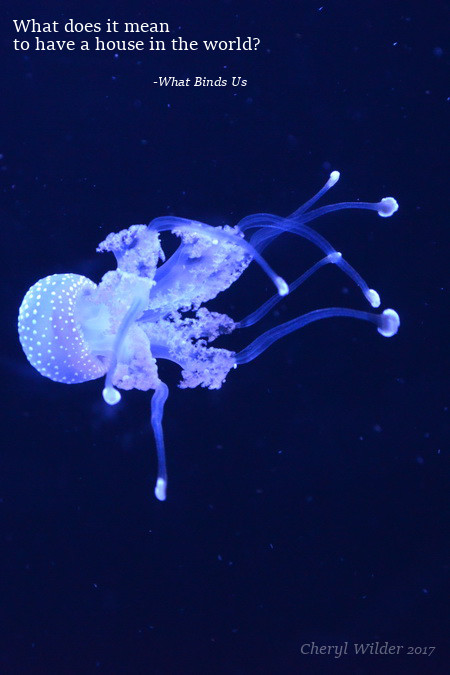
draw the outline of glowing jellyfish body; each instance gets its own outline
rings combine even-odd
[[[282,296],[295,289],[325,264],[335,264],[357,284],[372,307],[380,306],[380,297],[331,245],[306,223],[334,210],[353,208],[376,210],[381,217],[390,217],[399,207],[393,198],[384,198],[379,203],[345,202],[311,210],[312,205],[339,179],[339,172],[332,172],[325,186],[311,199],[287,218],[262,213],[246,217],[235,227],[212,227],[199,222],[173,217],[156,218],[148,226],[134,225],[123,231],[109,235],[96,250],[114,252],[118,269],[106,273],[98,285],[85,277],[75,274],[57,274],[42,279],[29,289],[20,307],[18,324],[20,341],[30,363],[43,375],[55,381],[70,384],[83,382],[105,376],[104,399],[110,406],[118,403],[121,397],[118,389],[154,390],[151,405],[151,417],[158,457],[158,475],[154,494],[160,501],[166,498],[167,477],[162,422],[164,405],[168,395],[168,387],[158,377],[157,359],[169,359],[178,364],[182,371],[181,388],[201,386],[216,389],[220,388],[230,370],[252,360],[278,339],[316,320],[333,317],[359,318],[374,323],[380,334],[389,338],[396,333],[400,322],[395,310],[387,309],[380,314],[335,307],[315,310],[265,332],[240,352],[209,346],[218,336],[253,325],[272,309]],[[209,311],[203,304],[235,282],[252,261],[256,261],[273,281],[278,293],[237,324],[227,315]],[[310,241],[322,251],[324,257],[289,285],[271,269],[262,254],[263,250],[279,235],[288,231]],[[182,240],[173,255],[167,261],[161,248],[159,232],[169,230]],[[256,228],[255,232],[249,241],[244,238],[247,231]]]

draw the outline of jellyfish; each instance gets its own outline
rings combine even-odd
[[[329,264],[335,265],[357,286],[370,306],[375,309],[381,304],[379,295],[323,236],[308,224],[326,214],[343,209],[362,209],[376,211],[380,217],[389,217],[399,208],[395,198],[387,197],[377,202],[344,202],[313,208],[316,203],[339,179],[339,172],[333,171],[322,189],[287,218],[261,212],[245,217],[234,226],[213,227],[205,223],[174,216],[157,217],[147,225],[133,225],[119,232],[110,234],[98,245],[97,252],[113,252],[117,262],[116,270],[106,272],[98,285],[86,277],[71,273],[50,275],[36,282],[27,292],[20,306],[18,321],[19,338],[28,361],[42,375],[59,383],[74,384],[104,377],[103,400],[113,406],[121,400],[120,390],[153,390],[150,418],[155,440],[158,468],[154,494],[159,501],[166,500],[167,475],[163,427],[163,413],[169,390],[158,374],[158,359],[169,359],[181,368],[180,388],[220,389],[230,371],[252,361],[277,340],[315,321],[339,317],[358,319],[374,324],[383,337],[395,336],[400,324],[399,315],[391,308],[379,313],[341,307],[316,309],[266,331],[241,350],[235,351],[210,345],[219,337],[254,325],[273,309],[281,298],[294,291],[321,268]],[[276,292],[263,304],[238,322],[227,315],[209,310],[205,304],[230,287],[254,260],[273,283]],[[309,241],[321,252],[318,261],[289,284],[273,270],[263,255],[265,249],[278,237],[286,234],[295,235]],[[172,256],[166,259],[161,246],[160,233],[168,230],[180,240]]]

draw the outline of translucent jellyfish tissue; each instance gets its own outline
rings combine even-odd
[[[205,387],[219,390],[231,369],[251,361],[278,339],[316,320],[337,317],[348,317],[372,322],[382,336],[390,337],[396,334],[400,323],[398,314],[391,308],[377,313],[339,307],[328,307],[309,312],[265,332],[239,352],[209,346],[217,337],[253,325],[268,313],[282,297],[295,290],[319,269],[328,264],[336,265],[357,285],[373,309],[380,306],[380,296],[326,239],[309,226],[310,222],[325,214],[342,209],[363,209],[375,211],[381,217],[389,217],[399,208],[396,200],[388,196],[376,203],[360,202],[343,202],[317,208],[311,208],[339,179],[339,172],[333,171],[322,189],[287,218],[261,212],[245,217],[235,226],[213,227],[203,223],[173,216],[156,218],[147,225],[134,225],[117,233],[109,234],[96,251],[111,251],[117,259],[117,270],[106,272],[98,286],[86,277],[71,273],[50,275],[38,281],[26,293],[19,311],[18,327],[21,344],[28,360],[39,373],[57,382],[69,384],[80,383],[105,376],[103,398],[108,405],[116,405],[121,399],[120,389],[154,390],[151,402],[151,422],[155,439],[158,461],[155,495],[160,501],[166,499],[167,475],[162,422],[169,387],[159,378],[157,359],[169,359],[181,367],[181,388]],[[225,314],[209,311],[205,304],[236,281],[253,260],[258,264],[274,283],[276,294],[238,323]],[[323,255],[314,265],[289,284],[270,267],[262,253],[274,239],[287,232],[309,240]],[[161,247],[159,234],[168,230],[180,239],[179,247],[167,261]]]

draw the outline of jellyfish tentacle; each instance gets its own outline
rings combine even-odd
[[[332,187],[337,183],[340,177],[340,171],[332,171],[328,179],[323,187],[311,198],[302,205],[294,212],[291,214],[290,218],[294,218],[304,213],[325,194]]]
[[[339,178],[339,172],[332,172],[329,179],[323,188],[309,200],[286,218],[287,221],[292,220],[296,221],[300,224],[305,224],[322,216],[340,210],[360,209],[365,210],[374,210],[383,218],[390,217],[399,209],[398,202],[392,197],[384,197],[378,202],[346,201],[323,206],[306,213],[311,206],[336,183]],[[242,219],[237,225],[242,232],[249,228],[260,227],[265,227],[264,219],[268,217],[278,217],[271,214],[261,213],[247,216]],[[265,233],[266,237],[269,241],[263,245],[267,246],[270,241],[278,235],[271,233]],[[332,179],[333,174],[338,174],[337,178]],[[261,252],[263,247],[258,247]]]
[[[360,319],[374,323],[377,327],[379,333],[386,337],[391,337],[396,334],[400,323],[399,315],[392,309],[386,309],[380,314],[374,314],[362,311],[336,307],[331,307],[312,311],[267,331],[254,340],[251,344],[236,354],[235,359],[236,364],[240,365],[251,361],[258,356],[277,340],[292,332],[301,328],[312,322],[322,319],[336,317],[346,317]]]
[[[375,308],[380,305],[380,298],[378,293],[373,289],[371,289],[362,277],[324,237],[313,229],[306,225],[297,223],[289,219],[284,219],[272,214],[256,214],[248,218],[254,218],[253,225],[250,221],[246,224],[245,229],[249,229],[255,227],[262,227],[251,239],[254,246],[260,250],[270,243],[283,232],[290,232],[308,240],[319,248],[328,256],[334,256],[333,262],[358,286],[368,302]],[[281,231],[274,234],[269,233],[273,229]]]
[[[235,323],[235,328],[244,328],[252,326],[263,318],[281,299],[276,293],[258,308],[240,321]],[[319,269],[327,264],[336,264],[341,257],[340,252],[335,252],[323,258],[316,263],[289,285],[290,293],[293,292]],[[355,270],[344,260],[344,266],[338,265],[344,271],[351,269],[355,277],[359,278],[359,287],[366,286],[366,291],[365,296],[369,299],[372,307],[377,308],[380,304],[380,298],[378,293],[373,289],[369,289],[356,270]]]
[[[393,197],[386,197],[377,202],[342,202],[324,206],[309,212],[302,217],[303,222],[309,222],[329,213],[340,210],[359,209],[376,211],[382,217],[389,217],[398,210],[398,203]]]
[[[167,478],[164,437],[162,423],[165,403],[168,397],[169,390],[167,386],[164,382],[160,381],[155,390],[151,400],[151,423],[154,435],[157,453],[158,467],[157,479],[154,492],[157,499],[164,502],[166,498]]]
[[[281,299],[279,295],[275,294],[260,307],[240,321],[235,323],[235,328],[245,328],[253,325],[262,319]],[[290,293],[294,291],[319,269],[327,264],[335,262],[335,254],[331,254],[321,259],[289,285]]]
[[[300,230],[295,228],[301,226],[305,226],[305,230],[317,235],[317,241],[320,235],[310,228],[306,228],[307,223],[329,213],[340,210],[351,209],[376,210],[381,217],[391,217],[398,209],[398,203],[393,197],[386,197],[376,203],[364,202],[344,202],[325,206],[305,214],[302,207],[289,216],[284,218],[267,213],[260,213],[247,216],[240,221],[237,226],[243,232],[251,228],[262,228],[251,238],[251,242],[260,253],[277,237],[282,233],[267,232],[267,228],[271,226],[271,222],[280,222],[284,221],[284,226],[278,228],[282,231],[289,231],[294,232],[302,236]]]
[[[377,211],[378,215],[385,218],[390,217],[398,210],[398,203],[393,197],[386,197],[377,202],[344,202],[328,205],[305,213],[303,206],[285,219],[287,225],[282,229],[300,234],[302,233],[289,225],[289,221],[295,221],[297,225],[306,227],[307,223],[317,219],[326,214],[341,210],[359,209]],[[276,233],[267,232],[266,228],[269,227],[267,220],[280,218],[271,214],[262,213],[248,216],[238,223],[238,226],[241,231],[251,228],[260,227],[261,229],[252,237],[251,242],[260,252],[274,240],[282,232]]]
[[[198,232],[206,233],[211,237],[213,242],[221,239],[227,241],[243,248],[260,266],[275,285],[280,296],[288,295],[289,291],[289,287],[285,280],[275,272],[260,253],[255,249],[251,243],[233,233],[224,231],[200,222],[182,218],[168,217],[162,217],[154,219],[147,228],[161,232],[161,231],[187,229],[192,232]]]
[[[112,381],[117,365],[119,355],[128,331],[134,322],[144,309],[146,305],[144,297],[138,297],[133,302],[123,318],[115,337],[113,345],[113,350],[110,365],[106,375],[104,388],[102,393],[104,401],[110,405],[116,405],[121,399],[121,393],[113,386]]]
[[[334,261],[337,267],[338,267],[350,278],[357,284],[366,299],[371,305],[374,308],[379,308],[381,301],[379,294],[375,289],[371,289],[362,277],[353,266],[352,266],[339,254],[340,257]]]

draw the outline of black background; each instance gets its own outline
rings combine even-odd
[[[448,403],[445,352],[448,323],[448,119],[448,9],[444,2],[339,1],[319,2],[214,1],[125,3],[100,2],[90,9],[64,2],[3,5],[1,110],[2,428],[0,464],[1,673],[135,673],[180,674],[448,672]],[[133,391],[113,410],[102,403],[100,381],[69,387],[42,378],[26,361],[17,338],[16,313],[27,288],[47,274],[71,271],[98,280],[114,261],[94,250],[107,233],[169,213],[219,225],[262,210],[287,215],[321,186],[332,168],[342,172],[329,200],[397,198],[401,209],[389,220],[361,211],[330,215],[316,225],[400,315],[403,324],[396,338],[385,340],[367,323],[335,320],[314,324],[282,340],[251,364],[236,369],[220,391],[177,389],[178,368],[163,362],[160,373],[171,388],[165,418],[170,485],[166,504],[152,497],[156,466],[149,420],[149,394]],[[35,53],[13,51],[14,19],[33,18],[43,21],[168,21],[173,35],[192,40],[258,37],[261,46],[252,52]],[[336,305],[367,309],[361,297],[335,268],[322,270],[258,327],[221,340],[231,350],[244,346],[262,330],[314,308]],[[432,656],[333,657],[301,655],[300,645],[375,642],[437,648]],[[210,305],[238,319],[263,302],[274,290],[256,266]],[[310,245],[285,236],[268,252],[269,260],[289,282],[318,257]],[[163,75],[246,78],[249,85],[238,88],[160,88],[152,82]]]

